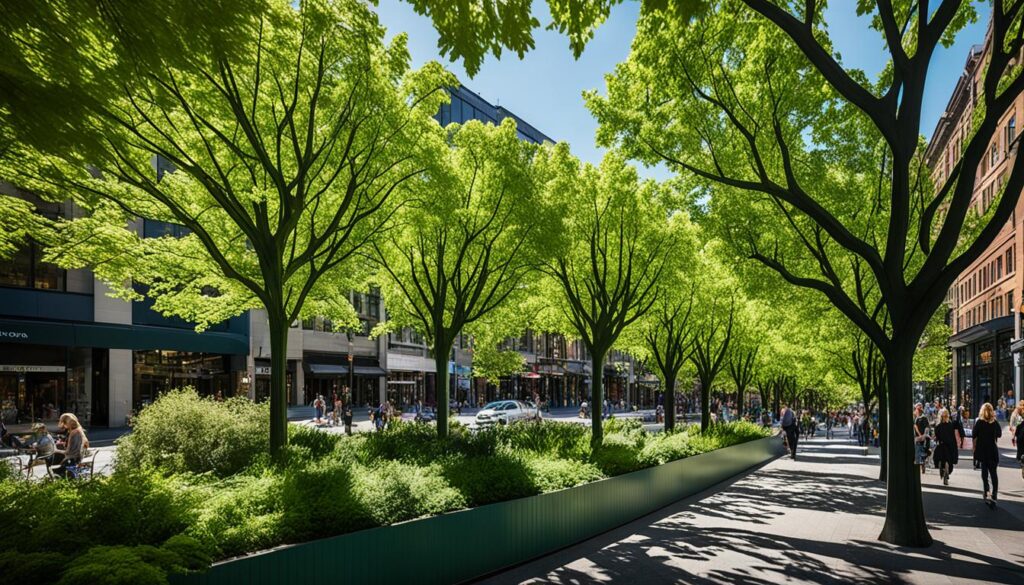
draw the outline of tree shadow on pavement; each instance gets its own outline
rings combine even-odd
[[[790,581],[832,584],[849,584],[918,581],[933,575],[966,580],[1010,584],[1024,583],[1024,567],[1019,562],[1024,555],[1005,554],[997,548],[956,546],[968,534],[958,527],[973,527],[1020,532],[1021,523],[1011,514],[989,511],[978,494],[961,488],[926,486],[924,503],[935,544],[925,549],[908,549],[872,540],[808,538],[808,532],[780,533],[780,517],[800,509],[836,514],[832,522],[843,523],[868,516],[876,518],[881,529],[886,496],[883,482],[861,475],[835,472],[837,457],[821,457],[821,464],[811,469],[786,467],[788,462],[778,462],[598,537],[492,578],[488,583],[671,583],[769,585]],[[821,451],[837,456],[842,450],[822,445]],[[1010,507],[1024,508],[1019,502],[1012,502]]]

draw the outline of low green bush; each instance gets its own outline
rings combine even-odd
[[[0,574],[16,583],[165,583],[170,573],[200,570],[214,559],[246,554],[253,551],[571,487],[762,437],[767,431],[750,423],[717,424],[702,433],[696,425],[669,433],[649,434],[635,418],[605,420],[603,446],[591,453],[588,425],[547,422],[508,425],[475,433],[456,425],[448,438],[439,439],[433,426],[400,423],[385,431],[345,437],[307,428],[292,428],[283,456],[273,461],[267,456],[266,409],[240,401],[214,402],[187,390],[166,394],[136,417],[136,430],[119,444],[115,473],[86,482],[33,482],[9,476],[0,480]]]
[[[152,466],[174,473],[186,472],[197,473],[211,472],[220,476],[227,476],[241,471],[269,449],[269,411],[267,403],[254,403],[243,397],[230,398],[222,402],[200,397],[192,387],[167,392],[133,418],[133,432],[119,441],[117,465],[132,468]]]

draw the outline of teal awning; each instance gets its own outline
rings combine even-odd
[[[104,323],[63,323],[23,320],[0,320],[0,342],[10,342],[45,345],[141,350],[169,350],[244,355],[248,353],[248,336],[234,333],[214,332],[197,333],[193,330],[161,327]]]

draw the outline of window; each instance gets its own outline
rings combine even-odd
[[[996,278],[1001,279],[1002,277],[1003,259],[1004,258],[1000,257],[996,259]]]
[[[990,147],[990,165],[994,167],[998,160],[998,150],[997,145],[994,141]]]
[[[372,289],[366,296],[367,313],[372,319],[379,320],[380,318],[380,300],[379,291]]]
[[[44,252],[43,247],[37,242],[30,240],[9,259],[0,261],[0,286],[24,288],[33,288],[43,290],[66,291],[66,271],[53,264],[47,263],[42,260]]]
[[[1010,311],[1016,310],[1013,303],[1013,291],[1010,291],[1005,294],[1007,310]]]
[[[1006,273],[1009,274],[1013,273],[1014,269],[1014,250],[1015,249],[1011,248],[1006,251],[1005,255],[1006,261]]]
[[[1016,134],[1015,121],[1015,115],[1011,116],[1008,122],[1006,130],[1007,140],[1007,150],[1010,149],[1012,144],[1015,139]]]

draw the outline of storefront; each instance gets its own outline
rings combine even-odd
[[[397,407],[404,409],[414,406],[419,401],[426,405],[435,406],[433,388],[433,383],[434,374],[414,371],[392,370],[387,372],[386,395],[388,401],[393,403]],[[428,376],[431,383],[428,393]],[[366,404],[377,405],[369,400]],[[372,400],[379,400],[375,395]]]
[[[954,350],[955,376],[955,405],[965,407],[970,416],[976,416],[978,408],[985,402],[995,403],[999,397],[1013,391],[1013,361],[1010,347],[1013,334],[1012,315],[983,323],[963,331],[950,338],[949,346]]]
[[[330,399],[336,393],[344,399],[351,400],[354,405],[360,407],[380,404],[380,379],[385,375],[385,371],[379,367],[376,357],[366,356],[353,356],[352,366],[350,369],[347,355],[335,354],[307,354],[304,358],[306,373],[305,377],[307,404],[318,394]]]
[[[221,396],[227,398],[235,395],[236,385],[233,380],[230,355],[174,350],[142,350],[133,352],[133,408],[140,409],[153,402],[159,395],[172,389],[188,387],[194,388],[200,396]]]

